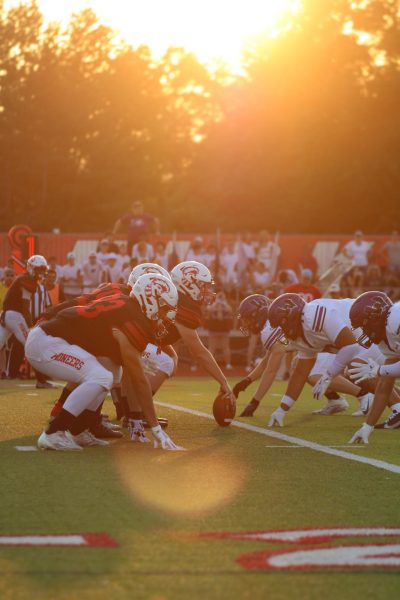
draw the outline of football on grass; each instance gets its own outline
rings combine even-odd
[[[213,406],[213,414],[216,421],[220,426],[225,427],[229,426],[232,420],[235,416],[236,408],[231,402],[229,397],[226,392],[220,391],[214,401]]]

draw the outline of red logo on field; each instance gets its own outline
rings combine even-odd
[[[291,530],[273,530],[246,532],[218,532],[201,534],[201,537],[214,538],[225,538],[248,541],[274,543],[278,542],[297,544],[296,548],[253,552],[242,555],[235,560],[248,570],[288,570],[332,568],[364,568],[400,568],[400,542],[394,540],[382,542],[354,543],[354,538],[400,538],[400,527],[359,527],[357,528],[330,528]],[[353,543],[347,545],[311,546],[310,543],[330,542],[339,538]]]
[[[78,358],[68,354],[63,353],[59,353],[52,356],[51,355],[51,360],[57,361],[72,367],[76,369],[77,370],[81,370],[81,369],[84,365],[84,361],[83,361]]]

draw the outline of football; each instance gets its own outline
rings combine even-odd
[[[232,404],[228,395],[224,392],[220,391],[214,401],[213,406],[213,414],[216,421],[221,427],[225,427],[229,426],[232,420],[235,416],[236,410],[236,406]]]

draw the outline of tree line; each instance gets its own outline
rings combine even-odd
[[[303,9],[278,37],[257,40],[243,53],[243,75],[232,76],[225,67],[211,72],[186,50],[172,47],[157,61],[146,46],[135,48],[123,42],[88,9],[74,15],[65,29],[54,23],[47,26],[35,0],[8,10],[0,3],[0,230],[5,230],[16,222],[28,223],[36,230],[90,231],[107,230],[136,198],[144,201],[148,210],[160,216],[163,231],[211,231],[219,227],[226,231],[270,229],[285,232],[350,232],[359,227],[374,234],[400,227],[400,108],[400,33],[398,0],[303,0]]]

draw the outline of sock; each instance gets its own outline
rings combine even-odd
[[[51,434],[60,431],[64,431],[69,430],[74,427],[75,421],[75,416],[71,413],[64,409],[61,409],[59,413],[49,425],[46,431],[47,434]]]
[[[325,397],[329,400],[335,400],[340,399],[340,395],[333,391],[328,391],[325,393]]]
[[[69,395],[71,394],[71,390],[66,387],[64,387],[61,393],[60,397],[55,403],[51,411],[50,416],[52,417],[56,417],[59,413]]]
[[[100,417],[100,413],[96,411],[89,410],[85,409],[75,420],[75,422],[70,430],[73,435],[77,435],[85,430],[93,428],[97,423]]]

